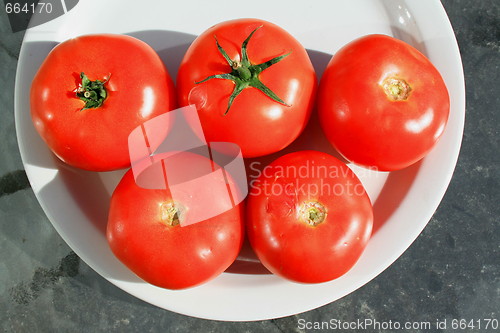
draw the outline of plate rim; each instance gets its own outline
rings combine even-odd
[[[229,318],[222,316],[205,315],[195,311],[191,312],[187,311],[178,311],[178,309],[166,307],[162,303],[142,296],[140,289],[134,289],[128,282],[114,279],[110,277],[92,262],[82,251],[75,250],[75,246],[70,238],[64,236],[58,224],[53,222],[53,218],[50,213],[50,209],[46,206],[41,198],[36,184],[35,177],[29,170],[26,170],[29,181],[33,187],[33,191],[40,205],[50,221],[58,233],[71,248],[95,271],[104,278],[124,291],[146,302],[164,309],[190,316],[207,319],[225,321],[248,321],[263,320],[277,318],[295,314],[287,311],[277,312],[268,316],[245,316]],[[446,180],[442,183],[439,189],[440,197],[436,205],[436,209],[442,201],[450,182],[456,166],[462,141],[465,113],[465,83],[460,53],[454,32],[445,10],[439,0],[420,2],[416,1],[406,5],[413,8],[423,7],[437,11],[442,20],[436,23],[441,25],[446,28],[447,36],[456,48],[452,51],[460,66],[459,70],[457,73],[461,80],[459,84],[459,94],[462,95],[457,104],[460,108],[461,114],[458,130],[460,134],[460,141],[455,148],[454,160],[450,161]],[[364,282],[347,291],[341,296],[327,302],[320,302],[312,307],[308,307],[297,313],[308,311],[337,300],[351,293],[364,285],[380,274],[399,258],[420,234],[432,217],[435,211],[429,212],[429,217],[420,230],[415,233],[412,241],[408,243],[404,250],[390,258],[387,258],[386,262],[378,267],[374,274],[363,279]],[[20,134],[19,124],[20,90],[20,65],[16,71],[15,96],[14,103],[16,134],[23,164],[24,166],[27,159],[24,140]],[[27,58],[24,40],[29,33],[27,30],[23,42],[19,56],[18,65]]]

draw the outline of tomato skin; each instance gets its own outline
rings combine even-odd
[[[322,77],[318,93],[318,110],[323,130],[331,143],[346,159],[362,166],[374,167],[381,171],[390,171],[404,168],[418,161],[429,153],[443,133],[449,114],[449,95],[441,75],[429,60],[417,50],[408,44],[389,36],[381,35],[368,35],[353,41],[342,48],[332,57]],[[384,91],[382,84],[387,77],[403,78],[410,86],[411,90],[406,100],[391,100]]]
[[[318,151],[299,151],[282,156],[267,166],[252,184],[247,202],[247,232],[250,243],[263,265],[272,272],[293,281],[305,283],[317,283],[329,281],[343,275],[356,263],[370,238],[373,221],[372,205],[360,181],[346,165],[332,156]],[[308,225],[300,218],[301,206],[305,202],[319,202],[326,208],[326,217],[324,221],[314,226]]]
[[[232,209],[210,219],[186,226],[178,225],[174,226],[168,225],[162,217],[162,204],[171,202],[172,198],[169,190],[161,189],[145,189],[138,186],[134,180],[132,170],[128,170],[112,194],[107,229],[107,240],[114,255],[138,276],[150,284],[169,289],[183,289],[193,287],[213,279],[229,267],[237,257],[243,243],[244,231],[242,203]],[[182,165],[190,165],[190,170],[195,174],[202,171],[199,166],[208,159],[192,153],[184,152],[177,156]],[[217,197],[208,198],[204,204],[211,204],[210,199],[221,200]],[[185,209],[189,210],[190,206],[184,205]],[[179,201],[180,205],[186,204]]]
[[[37,72],[32,82],[30,97],[32,119],[36,129],[52,151],[64,162],[78,168],[94,171],[108,171],[128,167],[130,163],[127,142],[130,132],[144,122],[175,108],[176,104],[174,85],[161,59],[149,45],[131,36],[108,34],[78,36],[58,44],[49,54]],[[82,71],[91,80],[104,80],[109,76],[109,81],[104,85],[108,92],[108,96],[101,107],[83,110],[84,102],[77,97],[75,92],[81,82],[79,75]]]
[[[300,43],[283,29],[271,23],[256,19],[239,19],[220,23],[203,32],[189,47],[180,65],[177,77],[177,85],[178,99],[181,106],[196,104],[205,136],[208,142],[231,142],[240,146],[244,157],[252,157],[266,155],[280,150],[289,145],[303,130],[311,114],[317,86],[315,71],[306,51]],[[214,35],[232,60],[240,60],[241,44],[252,31],[262,25],[255,33],[248,43],[248,57],[252,64],[259,64],[292,51],[286,58],[266,69],[259,76],[262,82],[290,106],[281,105],[255,88],[246,88],[237,96],[228,113],[224,116],[228,103],[229,97],[235,86],[231,80],[213,79],[199,84],[195,83],[215,74],[227,73],[232,70],[217,48]]]

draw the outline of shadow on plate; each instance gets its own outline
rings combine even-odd
[[[379,195],[373,204],[374,221],[373,226],[372,235],[379,231],[401,204],[412,185],[419,171],[422,161],[420,161],[402,170],[394,171],[389,174]]]
[[[174,81],[176,80],[178,68],[188,48],[197,36],[190,34],[180,32],[160,30],[148,30],[146,31],[139,31],[128,33],[126,34],[139,39],[150,45],[158,54],[167,68],[170,75]]]

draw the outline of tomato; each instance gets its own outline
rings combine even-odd
[[[309,118],[313,106],[317,83],[315,72],[307,52],[299,42],[283,29],[269,22],[255,19],[238,19],[217,24],[205,31],[191,44],[180,65],[177,78],[178,99],[181,105],[196,104],[205,136],[208,142],[233,142],[241,148],[244,157],[252,157],[265,155],[281,150],[292,142],[303,130]]]
[[[157,286],[170,289],[183,289],[198,285],[216,277],[232,264],[237,257],[242,245],[244,235],[243,212],[242,204],[237,205],[221,214],[193,224],[182,225],[182,220],[195,209],[204,208],[220,205],[222,199],[210,187],[205,189],[205,198],[199,202],[191,202],[172,195],[171,186],[161,189],[146,189],[137,185],[131,169],[125,174],[112,195],[107,228],[107,239],[111,249],[118,259],[143,280]],[[210,160],[202,156],[187,152],[183,152],[174,155],[168,163],[174,164],[174,168],[169,170],[170,175],[177,174],[177,178],[193,179],[205,172],[203,168]]]
[[[128,167],[130,163],[127,145],[128,136],[132,130],[146,121],[175,108],[175,94],[174,85],[161,59],[149,45],[133,37],[124,35],[101,34],[76,37],[59,44],[50,52],[33,79],[30,98],[32,119],[36,129],[53,152],[63,161],[72,166],[93,171],[107,171]]]
[[[322,77],[318,94],[318,110],[322,127],[332,145],[347,159],[359,165],[376,168],[381,171],[390,171],[404,168],[422,159],[435,145],[443,132],[449,116],[449,95],[444,82],[439,72],[425,56],[413,47],[395,38],[383,35],[368,35],[353,41],[342,48],[332,57]]]
[[[247,200],[247,230],[250,243],[263,265],[272,272],[293,281],[305,283],[317,283],[329,281],[343,275],[356,263],[366,246],[371,234],[373,219],[372,205],[360,181],[347,165],[330,155],[316,151],[299,151],[282,156],[263,168],[259,176],[250,182],[249,196]]]

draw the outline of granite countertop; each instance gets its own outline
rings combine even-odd
[[[500,95],[496,86],[500,79],[500,2],[495,0],[472,1],[464,0],[442,0],[457,36],[463,61],[467,91],[465,132],[458,164],[445,197],[424,231],[404,254],[392,265],[371,282],[346,297],[317,309],[290,317],[258,322],[228,323],[193,318],[160,309],[136,298],[117,288],[95,272],[72,251],[56,232],[38,204],[24,172],[16,140],[14,118],[14,88],[17,60],[23,36],[23,32],[11,33],[5,12],[0,13],[0,113],[0,255],[0,330],[4,332],[134,332],[138,331],[159,332],[304,332],[299,323],[332,320],[351,321],[370,319],[380,322],[433,322],[447,320],[448,329],[432,331],[451,331],[451,319],[476,320],[482,320],[482,332],[488,318],[500,321],[500,240],[499,151]],[[469,328],[462,331],[475,331]]]

